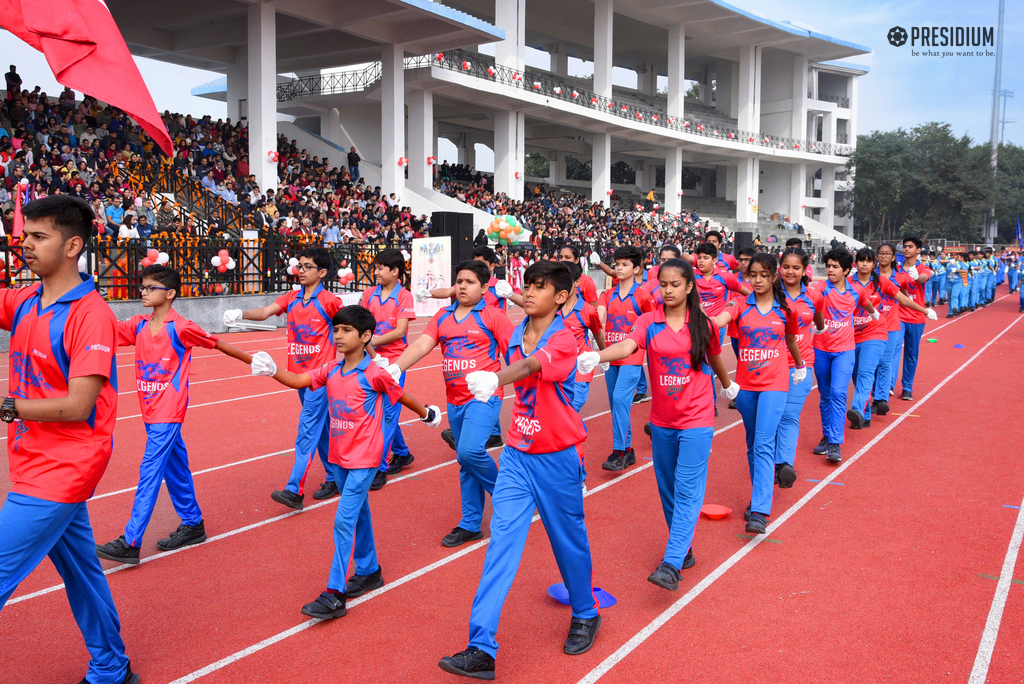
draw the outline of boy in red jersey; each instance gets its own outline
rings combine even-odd
[[[478,260],[461,262],[455,269],[456,302],[435,313],[423,334],[395,361],[393,375],[402,373],[426,356],[440,343],[442,350],[442,368],[447,398],[447,412],[452,443],[456,445],[457,459],[460,466],[462,517],[459,523],[441,542],[444,547],[453,547],[482,538],[481,526],[486,493],[492,493],[498,470],[494,460],[487,452],[487,443],[498,420],[504,395],[500,388],[487,402],[475,401],[466,384],[466,375],[477,370],[498,371],[500,367],[497,339],[512,325],[507,316],[495,307],[487,306],[483,300],[490,274],[486,265]]]
[[[379,359],[373,359],[383,368],[395,361],[406,350],[409,321],[416,318],[413,296],[400,284],[405,272],[405,257],[398,249],[383,249],[374,259],[375,273],[378,285],[364,291],[360,304],[372,313],[377,323],[371,344]],[[388,474],[397,474],[413,462],[414,458],[405,442],[398,420],[400,406],[389,401],[386,405],[386,443],[393,456],[389,466],[386,450],[380,465],[380,472],[375,475],[371,490],[378,490],[386,484]],[[397,379],[398,384],[404,387],[405,373]]]
[[[388,403],[405,405],[434,429],[442,422],[440,408],[423,405],[405,392],[387,372],[372,362],[367,351],[377,323],[368,310],[360,306],[347,306],[337,312],[332,321],[334,338],[341,359],[332,359],[320,367],[301,374],[279,369],[267,352],[257,352],[252,359],[252,375],[271,377],[290,388],[325,389],[327,396],[330,435],[329,462],[339,489],[339,502],[334,524],[335,551],[326,590],[316,599],[302,608],[302,614],[327,621],[347,614],[346,601],[383,586],[381,570],[376,554],[369,505],[368,492],[381,460],[387,454],[386,415]],[[356,573],[346,580],[348,562],[354,553]]]
[[[925,327],[925,315],[900,303],[899,308],[899,316],[901,323],[902,338],[896,351],[896,365],[891,376],[894,390],[900,353],[903,357],[902,392],[900,399],[908,401],[913,401],[913,386],[918,362],[920,343]],[[918,260],[923,243],[918,237],[906,237],[903,241],[903,250],[904,260],[898,270],[907,276],[906,294],[921,308],[925,307],[925,286],[932,275],[932,270],[925,263]]]
[[[117,399],[115,347],[117,339],[116,317],[97,292],[92,277],[78,272],[78,258],[93,232],[94,213],[86,202],[61,194],[33,201],[24,207],[23,261],[43,282],[35,286],[0,291],[0,328],[10,331],[9,395],[0,408],[0,418],[8,424],[8,459],[12,487],[0,511],[0,609],[20,584],[48,554],[65,583],[67,598],[91,656],[85,681],[91,684],[137,684],[139,676],[132,671],[120,633],[119,618],[95,546],[86,503],[93,494],[111,456]]]
[[[588,338],[588,332],[592,333],[598,349],[602,351],[605,347],[604,333],[600,316],[595,308],[580,298],[582,270],[577,263],[566,263],[574,280],[575,288],[561,309],[564,325],[572,331],[577,341],[578,353],[592,351]],[[590,387],[593,377],[593,370],[586,374],[577,373],[575,390],[572,403],[573,408],[579,413],[589,397]]]
[[[566,245],[561,248],[558,253],[558,259],[564,262],[573,263],[580,267],[581,273],[579,285],[577,289],[579,297],[586,303],[596,308],[598,296],[595,282],[590,276],[582,272],[582,265],[580,261],[580,253],[579,248],[574,245]]]
[[[268,306],[247,311],[229,310],[224,313],[224,325],[230,327],[242,320],[262,321],[286,313],[288,340],[288,370],[296,374],[317,368],[335,357],[335,347],[331,322],[333,317],[343,306],[342,301],[323,287],[322,282],[332,265],[331,255],[324,248],[306,248],[298,254],[298,279],[302,288],[278,297],[276,301]],[[312,462],[314,453],[318,452],[326,472],[326,480],[314,494],[314,499],[326,499],[339,493],[328,460],[329,427],[325,391],[304,389],[298,391],[302,407],[295,445],[295,461],[286,488],[271,493],[272,500],[296,510],[303,509],[305,479]]]
[[[182,286],[180,275],[172,268],[158,264],[144,268],[140,275],[143,307],[154,309],[149,316],[137,315],[126,321],[118,322],[118,346],[135,346],[135,358],[137,389],[147,435],[147,442],[129,523],[120,537],[95,549],[100,558],[134,565],[139,563],[142,539],[151,517],[163,482],[182,523],[169,537],[156,542],[162,552],[206,541],[206,533],[188,462],[188,452],[180,434],[189,399],[188,386],[192,348],[216,349],[249,364],[249,355],[211,335],[193,322],[178,315],[171,306]]]
[[[538,510],[570,597],[573,615],[563,651],[574,656],[590,650],[602,620],[591,587],[592,562],[584,515],[582,486],[585,475],[580,446],[586,437],[585,425],[571,405],[575,384],[577,343],[572,333],[565,329],[560,311],[574,285],[566,265],[553,261],[541,261],[528,268],[524,276],[524,307],[528,317],[513,329],[505,329],[498,342],[508,367],[498,373],[480,370],[467,376],[467,387],[478,401],[488,401],[499,386],[514,384],[516,395],[513,419],[500,460],[501,465],[492,497],[491,537],[470,619],[469,648],[439,662],[439,667],[446,672],[475,679],[493,679],[498,644],[495,639],[500,613],[517,571],[534,511]]]

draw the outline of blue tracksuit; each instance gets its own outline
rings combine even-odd
[[[801,383],[794,383],[792,378],[795,368],[789,369],[790,376],[789,387],[786,397],[786,402],[776,435],[775,465],[780,465],[785,462],[795,467],[795,457],[799,434],[799,418],[806,400],[815,382],[815,378],[812,366],[807,366],[807,375]]]
[[[147,436],[146,448],[140,468],[140,477],[135,496],[130,520],[125,530],[125,536],[129,545],[139,547],[155,506],[162,482],[166,482],[167,490],[173,506],[184,525],[197,525],[202,519],[202,514],[197,502],[192,475],[189,468],[187,451],[181,436],[182,423],[146,423]]]
[[[872,389],[874,385],[878,367],[888,345],[888,341],[878,340],[866,340],[856,344],[854,367],[854,381],[855,389],[850,407],[860,412],[865,421],[871,420]]]
[[[695,528],[704,499],[707,477],[707,468],[711,450],[714,428],[709,427],[685,429],[681,430],[661,427],[652,424],[652,460],[663,511],[669,531],[669,537],[663,561],[680,570],[692,544]]]
[[[898,370],[899,360],[898,354],[903,336],[902,328],[888,332],[888,339],[876,369],[873,397],[875,401],[889,402],[889,391],[895,386],[895,377]]]
[[[814,372],[817,379],[820,398],[819,406],[824,437],[832,444],[843,444],[844,440],[848,388],[852,377],[855,358],[855,350],[836,352],[827,352],[815,348]]]
[[[473,532],[480,532],[485,501],[485,492],[492,495],[498,472],[497,465],[485,448],[494,425],[498,423],[503,398],[494,396],[484,403],[473,399],[460,406],[447,404],[448,419],[457,448],[457,460],[460,466],[460,482],[462,514],[458,527]]]
[[[355,574],[362,575],[373,574],[380,566],[376,555],[368,493],[376,472],[376,468],[347,469],[337,464],[330,463],[332,474],[339,490],[339,499],[334,524],[334,535],[335,547],[327,588],[344,593],[346,589],[346,580],[349,557],[355,557]]]
[[[771,512],[774,482],[776,447],[776,439],[781,419],[785,409],[787,400],[787,392],[779,391],[749,391],[741,388],[736,400],[737,408],[743,419],[746,435],[748,465],[752,484],[751,511],[769,516]],[[816,357],[822,352],[815,350]]]
[[[385,473],[388,469],[388,452],[395,456],[406,457],[410,453],[401,430],[400,423],[401,404],[397,402],[392,403],[385,396],[384,405],[385,447],[379,469]],[[407,373],[403,372],[399,379],[398,384],[403,387]]]
[[[304,493],[304,483],[313,459],[314,453],[318,452],[326,473],[327,482],[335,481],[333,471],[328,461],[329,437],[329,416],[326,389],[322,387],[317,390],[307,388],[299,389],[298,393],[302,408],[300,413],[298,430],[295,443],[295,460],[286,489],[300,495]]]
[[[632,437],[630,414],[632,402],[643,367],[639,365],[610,365],[605,374],[605,378],[613,420],[613,450],[623,451],[631,447]]]

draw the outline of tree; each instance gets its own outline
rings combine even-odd
[[[998,242],[1017,244],[1016,231],[1018,217],[1024,215],[1024,148],[1011,144],[1001,144],[998,153],[998,172],[996,178],[996,217],[999,225]]]
[[[565,156],[566,174],[566,179],[570,180],[585,181],[592,181],[592,161],[583,162],[572,156]]]
[[[524,161],[525,169],[525,175],[537,178],[547,178],[550,174],[550,161],[539,152],[535,151],[531,151],[526,156]]]

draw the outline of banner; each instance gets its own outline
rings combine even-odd
[[[412,241],[411,276],[411,286],[413,293],[420,289],[429,290],[452,287],[451,263],[452,247],[450,235],[427,238],[417,238]],[[437,311],[451,304],[451,299],[429,299],[423,302],[415,302],[415,311],[418,317],[430,317]]]

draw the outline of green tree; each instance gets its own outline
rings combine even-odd
[[[996,178],[996,217],[999,225],[998,242],[1017,245],[1016,234],[1017,217],[1024,216],[1024,148],[1011,144],[1003,144],[999,146],[998,159],[998,172]]]
[[[547,178],[550,173],[550,161],[539,152],[535,151],[531,151],[526,156],[524,161],[525,167],[525,175],[538,178]]]

